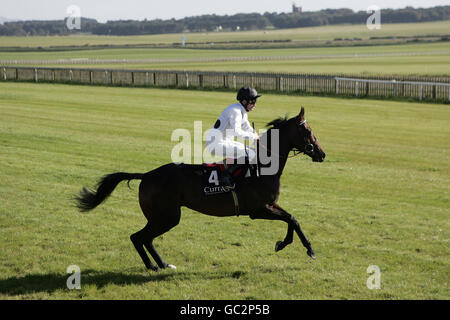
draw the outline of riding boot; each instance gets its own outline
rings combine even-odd
[[[233,174],[237,166],[235,165],[231,165],[233,166],[228,167],[222,172],[221,173],[219,180],[221,185],[226,187],[233,188],[235,187],[233,176]]]
[[[248,157],[244,157],[238,159],[236,164],[231,164],[223,171],[219,180],[222,184],[222,185],[227,187],[234,188],[235,186],[233,177],[233,173],[239,168],[243,165],[248,165],[249,161]],[[242,158],[243,160],[244,163],[242,163]]]

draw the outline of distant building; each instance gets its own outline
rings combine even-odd
[[[302,11],[302,7],[296,6],[296,5],[294,2],[292,5],[292,12],[295,13],[301,13]]]

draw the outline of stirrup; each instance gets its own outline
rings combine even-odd
[[[220,184],[224,187],[231,189],[234,189],[235,187],[235,183],[233,183],[233,180],[230,174],[229,173],[224,171],[225,172],[222,172],[221,176],[219,179]]]

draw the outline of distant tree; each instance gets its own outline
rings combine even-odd
[[[238,25],[240,30],[257,30],[276,27],[280,29],[342,24],[364,24],[369,16],[365,11],[354,12],[352,9],[342,8],[340,9],[326,9],[314,12],[280,13],[266,12],[262,15],[257,13],[240,14],[219,16],[214,14],[165,20],[160,19],[139,21],[131,20],[108,21],[104,23],[99,23],[93,19],[81,18],[81,30],[69,30],[66,25],[65,20],[49,21],[30,21],[6,22],[0,26],[0,35],[7,36],[40,35],[63,35],[77,33],[90,33],[100,35],[135,35],[190,32],[207,32],[214,31],[218,26],[222,26],[224,30],[237,30]],[[434,8],[420,9],[409,7],[401,9],[382,9],[382,23],[423,22],[427,21],[450,20],[450,6],[439,6]]]

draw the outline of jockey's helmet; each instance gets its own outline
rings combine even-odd
[[[262,95],[258,95],[257,90],[251,87],[242,87],[238,92],[237,96],[237,100],[241,103],[244,99],[245,100],[248,102],[252,101],[256,101],[257,98],[261,96]]]

